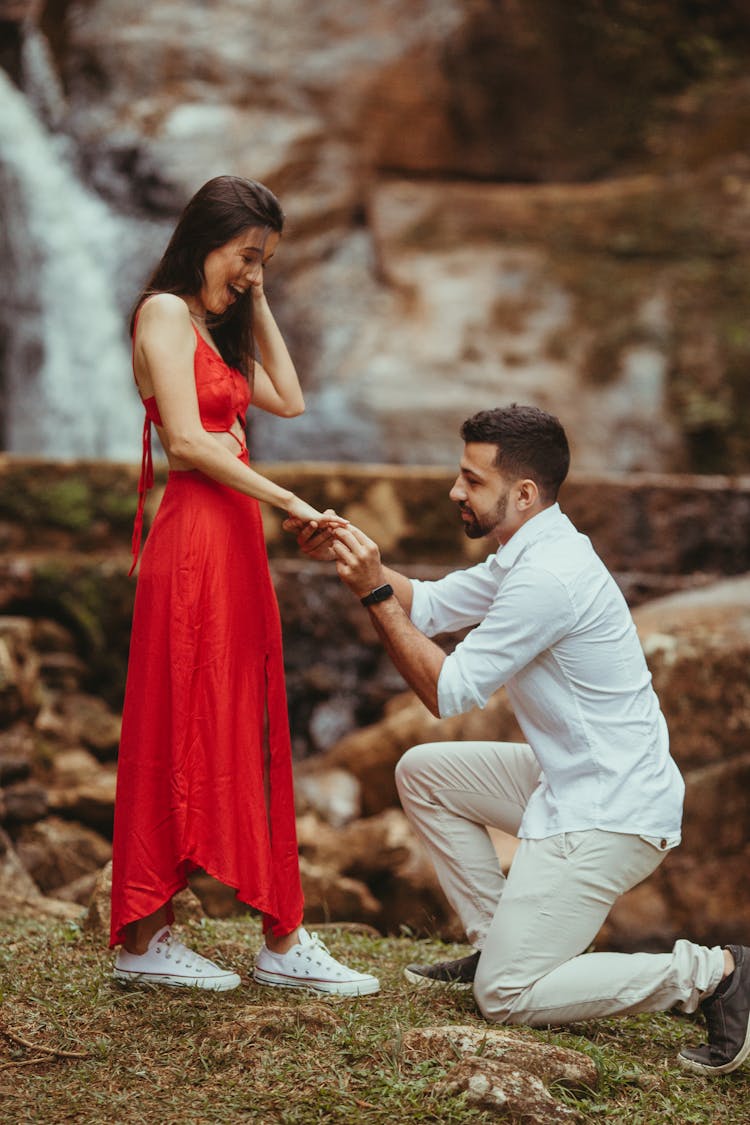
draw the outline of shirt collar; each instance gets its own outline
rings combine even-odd
[[[520,527],[505,544],[501,545],[495,555],[493,562],[500,568],[504,570],[510,569],[516,562],[524,549],[551,530],[562,525],[566,518],[561,511],[558,502],[538,513]]]

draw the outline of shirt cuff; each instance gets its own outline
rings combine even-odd
[[[422,632],[426,632],[430,617],[429,596],[422,582],[417,579],[410,579],[412,590],[412,601],[410,613],[410,617],[412,624]]]
[[[437,697],[439,717],[443,718],[464,713],[474,707],[484,707],[486,701],[477,696],[476,692],[462,680],[456,660],[450,655],[445,660],[439,674],[437,686]]]

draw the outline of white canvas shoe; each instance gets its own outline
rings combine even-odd
[[[232,990],[239,986],[241,979],[236,973],[222,969],[214,963],[191,950],[173,937],[168,927],[158,932],[151,940],[147,950],[143,955],[132,954],[121,947],[118,951],[113,972],[114,979],[121,982],[160,984],[220,991]]]
[[[298,931],[299,943],[283,954],[274,953],[264,944],[256,956],[254,978],[257,983],[278,987],[303,988],[321,993],[345,996],[356,996],[377,993],[380,987],[378,979],[372,975],[360,973],[347,967],[333,957],[316,933],[309,934],[303,927]]]

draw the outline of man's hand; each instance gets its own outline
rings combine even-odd
[[[337,571],[342,581],[359,597],[365,596],[378,586],[385,584],[386,579],[377,544],[358,528],[350,524],[348,527],[332,529],[334,539],[332,548],[336,558]]]
[[[296,517],[289,516],[282,523],[282,529],[295,535],[299,548],[306,557],[318,561],[336,561],[336,556],[333,549],[333,530],[330,525],[320,526],[316,520],[306,521]],[[331,508],[322,513],[326,517],[332,517],[336,514]]]

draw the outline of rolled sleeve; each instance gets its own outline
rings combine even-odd
[[[415,627],[426,634],[430,635],[428,631],[430,619],[430,601],[428,591],[428,584],[416,579],[411,579],[412,593],[412,601],[410,613],[410,618]]]
[[[464,675],[463,671],[450,655],[444,662],[438,678],[437,693],[439,717],[444,718],[463,713],[475,706],[483,709],[486,702],[472,681]]]

